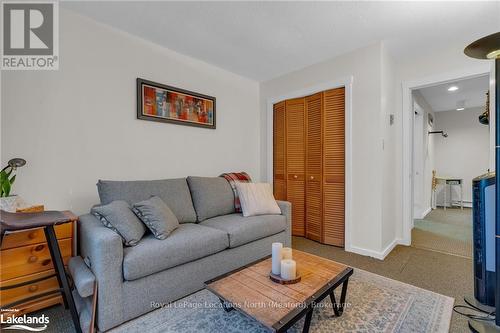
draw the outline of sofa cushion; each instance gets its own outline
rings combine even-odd
[[[167,238],[170,233],[179,226],[178,220],[169,207],[157,196],[154,196],[149,199],[134,204],[132,208],[134,212],[144,223],[157,239],[163,240],[163,239]]]
[[[164,240],[158,240],[151,234],[144,237],[136,246],[124,248],[123,272],[125,280],[134,280],[179,265],[219,252],[227,248],[229,244],[228,240],[227,233],[219,230],[196,224],[187,223],[181,225],[176,229]]]
[[[117,200],[105,205],[94,206],[91,210],[91,213],[95,216],[107,227],[113,230],[121,236],[125,245],[128,246],[133,246],[138,243],[146,232],[146,228],[145,226],[134,213],[127,202],[121,200]]]
[[[117,181],[99,180],[97,184],[98,191],[100,198],[101,204],[107,204],[116,200],[123,200],[132,205],[137,202],[148,199],[152,196],[158,196],[166,203],[176,216],[180,223],[189,222],[196,222],[196,213],[193,206],[190,192],[185,178],[179,179],[152,180],[150,181]]]
[[[192,197],[198,220],[200,222],[212,217],[234,213],[235,211],[233,190],[227,180],[221,177],[195,177],[189,176],[187,180]]]
[[[266,237],[282,232],[286,229],[286,217],[282,215],[264,215],[248,217],[244,217],[240,214],[232,214],[211,218],[199,224],[226,232],[229,237],[229,247],[234,248],[247,243]]]

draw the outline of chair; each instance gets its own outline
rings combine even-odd
[[[78,219],[75,215],[68,211],[63,212],[57,211],[50,211],[31,213],[12,213],[0,210],[0,247],[4,234],[9,233],[23,231],[36,228],[43,228],[59,285],[60,288],[50,292],[60,292],[66,309],[69,308],[75,328],[77,333],[82,333],[80,325],[79,318],[72,293],[69,284],[54,228],[55,225],[72,222]],[[8,308],[43,296],[47,296],[47,292],[42,294],[35,295],[10,304],[6,304],[4,307]],[[21,283],[22,284],[9,286],[9,288],[14,288],[25,284]]]

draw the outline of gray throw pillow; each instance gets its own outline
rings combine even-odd
[[[106,227],[110,228],[119,234],[122,238],[125,245],[130,246],[136,245],[144,235],[147,229],[134,213],[127,202],[119,200],[118,201],[114,201],[106,205],[96,206],[91,209],[91,213],[99,219]]]
[[[151,231],[157,239],[164,239],[175,229],[179,226],[179,222],[177,218],[171,210],[165,203],[163,200],[156,196],[154,196],[149,199],[134,204],[132,208],[134,212],[144,223]]]

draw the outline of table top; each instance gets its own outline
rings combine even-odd
[[[255,319],[272,330],[278,330],[288,322],[296,317],[314,301],[342,283],[353,273],[352,268],[334,261],[293,249],[293,258],[297,265],[297,274],[301,276],[301,281],[295,284],[283,285],[271,281],[269,275],[271,268],[271,258],[268,257],[206,282],[206,288],[238,310]]]

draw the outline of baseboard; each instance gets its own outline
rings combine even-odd
[[[424,219],[432,210],[431,206],[430,208],[429,206],[422,214],[420,218],[420,219]]]
[[[384,260],[387,255],[400,243],[398,239],[395,239],[381,252],[382,256],[381,260]]]
[[[350,246],[349,250],[351,250],[347,252],[352,252],[358,254],[375,258],[375,259],[384,260],[387,255],[400,243],[398,239],[394,239],[385,249],[379,252],[380,251],[375,251],[359,247],[354,246]]]

